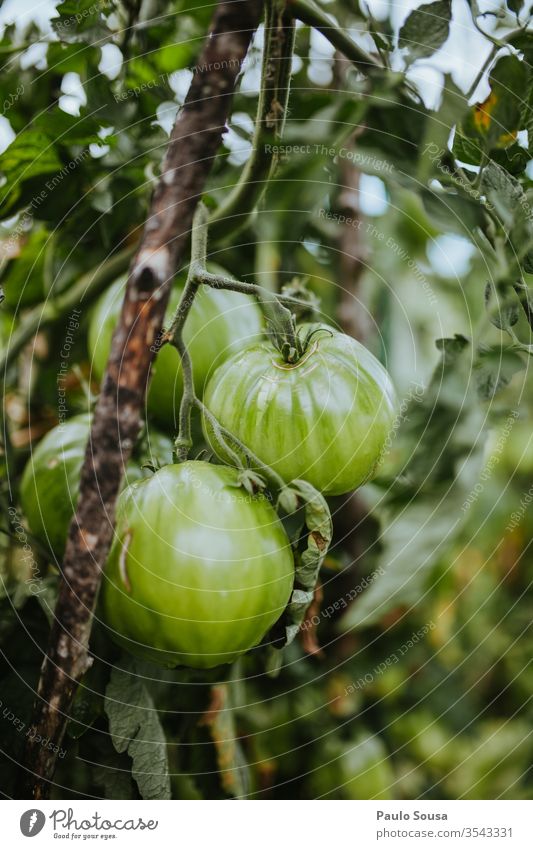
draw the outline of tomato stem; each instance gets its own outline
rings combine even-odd
[[[199,409],[203,417],[209,424],[212,434],[225,455],[229,456],[233,463],[240,468],[247,468],[243,462],[243,456],[247,461],[249,466],[259,471],[274,490],[283,490],[286,486],[285,481],[269,466],[265,464],[243,443],[232,433],[222,426],[218,420],[205,404],[196,397],[193,404]],[[233,450],[232,445],[235,447],[236,451]]]
[[[195,399],[193,363],[183,338],[183,331],[186,320],[196,296],[199,284],[195,276],[196,265],[205,266],[207,247],[207,209],[201,201],[196,210],[192,225],[191,248],[191,260],[187,280],[170,327],[164,337],[164,341],[169,341],[178,351],[181,360],[183,379],[183,392],[180,404],[178,434],[174,446],[174,452],[177,462],[183,462],[187,460],[190,449],[193,443],[191,431],[191,419],[192,409]]]

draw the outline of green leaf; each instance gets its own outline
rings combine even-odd
[[[127,752],[132,760],[132,774],[144,799],[167,799],[171,798],[165,736],[150,694],[140,674],[136,673],[136,663],[132,659],[122,668],[114,667],[105,694],[105,711],[108,718],[111,737],[116,751],[120,753]]]
[[[61,161],[52,141],[46,133],[30,129],[19,134],[0,157],[0,170],[5,175],[6,179],[0,190],[0,205],[2,209],[2,215],[5,219],[16,210],[29,203],[37,197],[37,190],[36,179],[58,172],[62,166]],[[46,181],[40,180],[40,185]]]
[[[518,17],[519,14],[524,4],[524,0],[505,0],[507,8],[512,12]]]
[[[510,346],[487,346],[480,350],[476,363],[476,383],[480,397],[484,400],[491,400],[498,392],[509,384],[515,373],[524,369],[524,363],[520,355]]]
[[[491,323],[499,329],[505,331],[509,331],[518,322],[520,314],[520,306],[514,288],[510,286],[506,286],[501,289],[490,283],[486,286],[485,301],[488,310]]]
[[[47,52],[47,60],[48,70],[57,73],[75,72],[83,76],[89,64],[96,69],[99,59],[99,53],[98,49],[87,44],[81,46],[78,44],[70,44],[66,45],[59,42],[53,42],[49,44]]]
[[[524,107],[523,100],[524,93],[529,91],[529,70],[526,63],[514,55],[505,55],[498,60],[489,76],[490,93],[484,101],[473,106],[459,128],[454,143],[454,152],[457,157],[472,164],[480,164],[484,154],[496,149],[504,149],[515,145],[517,132],[522,128]]]
[[[420,194],[426,213],[433,224],[440,229],[471,238],[475,241],[479,229],[484,222],[484,212],[481,204],[455,192],[441,192],[424,189]]]
[[[56,16],[52,18],[52,24],[58,36],[63,40],[86,40],[90,34],[95,42],[105,36],[109,36],[110,32],[105,23],[104,16],[114,11],[115,3],[111,0],[65,0],[56,7]]]
[[[38,217],[45,207],[57,184],[62,184],[64,178],[75,172],[83,162],[84,156],[71,150],[71,146],[87,147],[91,143],[99,141],[97,134],[99,124],[90,116],[74,117],[63,112],[58,108],[37,118],[29,128],[19,133],[0,157],[0,170],[5,176],[5,182],[0,188],[0,204],[4,218],[25,207],[29,207],[31,213]],[[48,179],[52,174],[58,176],[55,183]]]
[[[436,2],[425,4],[412,11],[399,31],[399,47],[407,50],[411,62],[423,58],[429,57],[444,44],[448,37],[449,33],[451,14],[451,0],[436,0]]]
[[[387,107],[387,99],[383,98],[381,102],[369,110],[365,119],[366,130],[358,144],[358,151],[369,150],[378,155],[377,163],[382,169],[382,175],[385,179],[391,170],[395,179],[406,182],[412,187],[413,183],[413,161],[416,162],[421,153],[420,141],[426,133],[427,111],[420,105],[403,96],[399,102]],[[396,170],[387,167],[388,162],[392,164]]]
[[[524,193],[520,183],[500,166],[491,160],[484,169],[482,174],[481,189],[493,207],[500,220],[510,230],[516,217],[517,206],[523,197]]]

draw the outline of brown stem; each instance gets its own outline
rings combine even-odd
[[[32,798],[46,798],[49,794],[57,757],[50,748],[61,745],[78,681],[90,665],[88,644],[101,575],[113,533],[115,504],[121,481],[121,470],[128,459],[139,430],[141,412],[153,354],[151,349],[160,334],[172,279],[182,263],[195,210],[221,140],[230,109],[235,82],[261,14],[261,0],[222,0],[216,8],[209,36],[204,44],[184,107],[176,120],[139,248],[131,268],[119,323],[114,335],[110,357],[94,417],[81,478],[78,507],[70,528],[62,572],[63,576],[47,653],[43,662],[32,724],[29,731],[24,763],[26,772],[25,793]],[[39,741],[48,738],[51,746],[42,746]]]
[[[359,301],[360,285],[368,254],[363,226],[363,218],[360,208],[360,170],[347,158],[339,160],[339,192],[335,202],[336,211],[341,217],[338,232],[340,294],[338,308],[338,318],[343,331],[364,343],[369,328]],[[342,90],[351,63],[337,50],[335,56],[333,88]],[[348,146],[354,149],[358,139],[365,129],[361,127],[352,133]]]

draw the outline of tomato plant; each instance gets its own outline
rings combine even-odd
[[[185,339],[194,363],[194,380],[197,391],[201,393],[207,378],[220,363],[243,345],[252,341],[260,335],[262,323],[261,314],[253,300],[240,293],[203,287],[195,298],[185,332]],[[154,365],[147,400],[147,413],[165,427],[172,428],[176,420],[183,388],[183,383],[179,353],[172,347],[166,344],[157,354]],[[92,366],[97,379],[103,376],[111,345],[111,340],[120,312],[126,279],[121,277],[102,296],[95,307],[89,328],[88,343]],[[173,316],[183,291],[183,281],[173,288],[167,311],[168,320]],[[210,265],[211,271],[223,271],[214,265]]]
[[[396,408],[395,394],[389,376],[375,357],[357,341],[324,325],[303,325],[299,331],[302,336],[309,335],[308,347],[295,363],[287,363],[273,344],[265,343],[243,350],[221,365],[209,382],[205,397],[206,404],[222,424],[286,480],[305,479],[325,494],[340,494],[356,488],[374,475],[394,420]],[[207,422],[206,435],[209,440],[209,426]]]
[[[166,466],[147,480],[135,484],[123,493],[119,504],[116,537],[110,555],[103,587],[103,615],[114,639],[138,656],[168,666],[212,667],[227,663],[257,645],[284,610],[293,587],[294,567],[290,543],[273,508],[263,495],[254,496],[239,487],[238,474],[228,467],[219,467],[200,461],[190,461],[182,464]]]

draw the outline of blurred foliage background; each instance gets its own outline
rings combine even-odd
[[[353,495],[331,500],[336,538],[321,575],[322,590],[300,639],[287,650],[279,676],[266,675],[260,652],[241,659],[222,681],[207,681],[185,671],[165,672],[118,655],[95,627],[92,646],[96,660],[81,689],[60,757],[54,796],[120,798],[530,798],[533,791],[531,630],[533,405],[527,354],[530,332],[525,313],[509,306],[504,282],[518,279],[511,255],[531,240],[528,223],[513,240],[519,222],[509,219],[509,185],[531,192],[528,84],[533,38],[527,27],[508,52],[522,66],[505,69],[504,84],[485,75],[469,94],[477,101],[506,91],[495,137],[480,140],[464,119],[459,159],[473,187],[489,161],[497,163],[503,243],[482,234],[479,204],[438,170],[449,158],[450,130],[468,114],[465,98],[494,43],[524,23],[520,4],[490,5],[495,14],[482,20],[489,38],[477,31],[466,3],[454,1],[448,40],[424,53],[403,49],[397,35],[412,5],[348,4],[339,0],[326,6],[355,41],[391,66],[371,88],[321,34],[299,25],[287,126],[279,166],[252,220],[210,247],[210,258],[241,278],[277,289],[303,281],[321,299],[323,315],[359,337],[388,366],[403,404],[380,477]],[[18,508],[19,477],[33,445],[58,421],[57,374],[71,306],[82,310],[68,360],[66,402],[69,416],[88,411],[99,388],[92,378],[85,340],[91,304],[106,278],[70,303],[73,286],[97,269],[134,249],[172,122],[184,97],[213,6],[184,0],[164,3],[71,1],[48,5],[36,22],[21,3],[2,6],[0,103],[2,193],[0,338],[2,351],[3,405],[0,542],[0,792],[12,796],[57,587],[58,565],[32,537]],[[251,150],[262,44],[261,30],[250,53],[209,189],[209,203],[217,205],[236,181]],[[416,109],[407,109],[398,86],[406,78],[423,96]],[[519,279],[531,283],[523,251]],[[21,326],[35,330],[19,344]],[[491,311],[501,294],[497,321]]]

